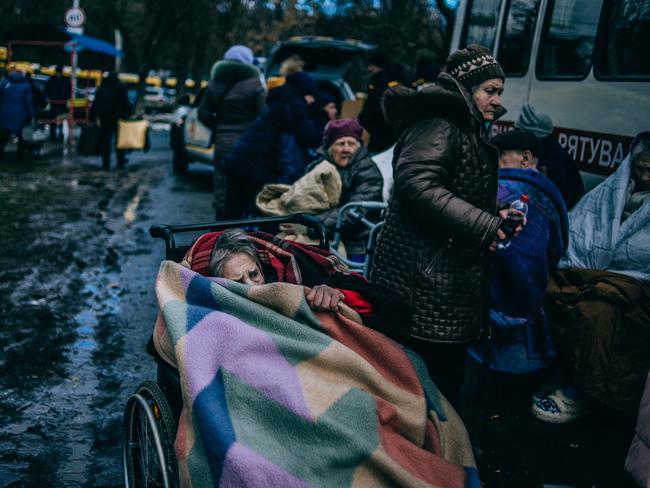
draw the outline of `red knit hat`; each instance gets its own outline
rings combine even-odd
[[[362,142],[363,127],[354,119],[334,119],[329,122],[324,129],[323,140],[324,145],[327,149],[337,140],[343,137],[352,137],[356,139],[360,142]]]

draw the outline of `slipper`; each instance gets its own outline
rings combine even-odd
[[[558,382],[550,382],[543,385],[535,392],[531,395],[530,400],[534,404],[542,400],[547,397],[558,389]]]
[[[590,404],[588,400],[570,398],[563,393],[561,389],[558,389],[549,395],[535,403],[531,407],[531,413],[537,418],[548,423],[561,424],[573,421],[583,417],[590,412]]]

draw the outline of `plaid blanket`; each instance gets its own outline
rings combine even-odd
[[[284,240],[264,232],[252,232],[248,234],[258,250],[258,257],[267,281],[275,281],[312,286],[317,283],[323,283],[323,278],[339,273],[352,274],[342,261],[329,251],[310,245]],[[187,253],[182,264],[199,273],[207,276],[210,259],[214,245],[219,238],[223,231],[206,233],[199,237]],[[366,280],[362,276],[357,275],[361,279]]]
[[[344,305],[338,313],[313,313],[305,302],[305,287],[287,283],[249,286],[218,278],[210,278],[167,260],[161,264],[156,287],[160,310],[153,341],[159,354],[179,370],[184,402],[175,444],[182,486],[284,487],[349,486],[479,487],[478,475],[467,434],[459,417],[432,383],[421,360],[381,334],[362,325],[358,313]]]

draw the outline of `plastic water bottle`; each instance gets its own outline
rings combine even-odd
[[[502,250],[508,248],[511,243],[515,229],[521,224],[522,224],[527,214],[529,197],[525,194],[522,194],[520,198],[514,201],[510,205],[509,209],[516,211],[509,214],[505,222],[502,224],[501,229],[506,233],[507,237],[506,239],[497,243],[497,249]]]

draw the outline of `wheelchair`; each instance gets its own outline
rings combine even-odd
[[[123,416],[122,435],[122,451],[124,483],[127,488],[143,488],[154,487],[171,488],[179,486],[179,475],[174,446],[178,424],[183,404],[179,374],[177,370],[170,365],[158,354],[153,345],[153,338],[147,343],[147,351],[157,363],[157,376],[156,381],[147,380],[140,384],[133,395],[128,399]],[[295,214],[288,216],[226,221],[206,224],[172,226],[168,225],[155,225],[150,228],[150,236],[164,240],[166,247],[166,259],[180,262],[191,246],[177,244],[174,235],[181,233],[216,231],[234,227],[257,228],[275,233],[278,223],[293,223],[306,226],[319,236],[319,247],[328,250],[329,246],[325,227],[318,218],[305,214]]]

